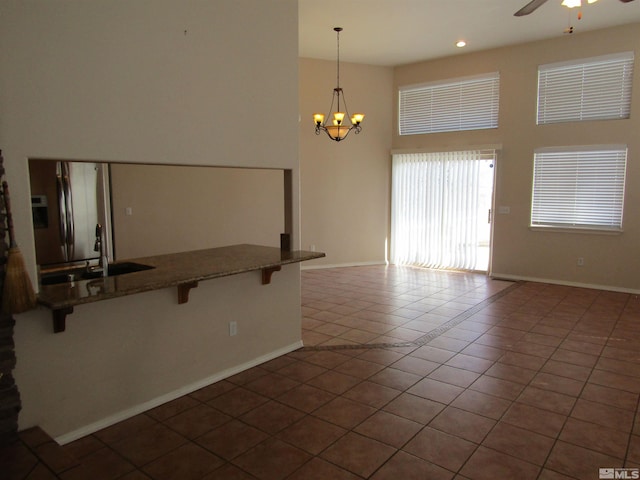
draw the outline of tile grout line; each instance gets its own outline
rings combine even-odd
[[[543,371],[544,366],[550,361],[553,354],[558,351],[562,342],[560,342],[554,349],[554,353],[548,356],[542,365],[536,369],[536,373],[527,383],[522,390],[515,399],[511,400],[511,404],[509,406],[496,422],[496,423],[487,433],[474,452],[475,453],[490,434],[494,431],[496,427],[502,420],[506,414],[513,406],[523,394],[527,388],[532,387],[532,383],[535,378],[539,373]],[[553,442],[544,460],[540,465],[531,462],[527,462],[539,468],[536,478],[540,478],[544,471],[547,463],[551,454],[568,419],[570,414],[570,411],[569,414],[565,415],[565,419],[562,426],[558,432],[557,437],[548,437],[553,438]],[[528,461],[515,456],[508,453],[499,451],[487,446],[484,447],[489,449],[508,456],[515,458],[522,461]],[[473,453],[464,463],[458,472],[459,474],[466,464],[473,455]],[[575,327],[575,323],[574,326],[562,339],[564,341]],[[507,424],[515,427],[523,430],[523,427],[516,425],[511,424],[507,422]],[[501,357],[495,361],[494,365],[498,363]],[[540,320],[538,320],[535,326],[539,325]],[[556,304],[556,306],[562,303],[562,300]],[[532,332],[530,328],[527,332],[528,333]],[[543,435],[538,432],[533,432],[538,434]],[[576,401],[580,397],[576,397]],[[566,299],[566,294],[563,299]],[[539,388],[537,387],[533,386],[533,388]],[[591,305],[594,303],[592,301]],[[530,431],[526,429],[524,430]],[[575,407],[575,401],[574,404]]]
[[[458,315],[444,324],[436,328],[412,342],[405,342],[394,344],[371,344],[365,346],[369,349],[378,348],[415,346],[416,347],[424,346],[425,344],[466,320],[474,314],[520,287],[524,282],[518,282],[497,293]],[[347,345],[340,349],[341,346],[311,347],[302,349],[304,351],[317,351],[353,349],[361,349],[360,345]],[[396,448],[397,453],[421,432],[417,432],[411,438],[407,440],[401,448]],[[466,463],[466,460],[455,473],[439,464],[439,466],[455,475],[459,473]],[[437,415],[422,427],[421,431],[430,426],[431,422],[439,416]],[[382,468],[395,454],[380,465],[376,471]],[[454,399],[444,406],[443,411],[450,406]],[[456,398],[470,388],[466,387]],[[481,442],[476,445],[474,452],[480,447]],[[495,360],[492,365],[499,361]],[[383,411],[381,407],[378,411]],[[362,423],[368,419],[363,419]],[[442,432],[450,435],[448,432]],[[486,437],[490,432],[485,435]]]
[[[553,444],[546,457],[544,462],[540,465],[530,463],[540,468],[537,477],[538,479],[544,473],[545,468],[554,472],[559,473],[554,470],[552,470],[548,467],[546,465],[553,450],[558,441],[560,441],[560,436],[567,422],[570,418],[571,413],[575,407],[575,405],[580,398],[583,391],[587,384],[589,379],[595,370],[596,370],[597,362],[590,368],[590,372],[581,389],[579,394],[575,398],[576,400],[568,413],[564,415],[565,419],[562,426],[559,431],[556,437],[553,438]],[[544,373],[543,370],[544,366],[551,360],[552,355],[547,357],[544,363],[537,369],[537,373]],[[577,320],[573,327],[571,329],[563,338],[563,340],[567,340],[567,338],[571,333],[575,333],[575,327],[581,320]],[[612,456],[598,450],[594,450],[588,447],[582,447],[578,445],[568,442],[570,444],[593,451],[595,453]],[[615,330],[615,326],[619,321],[620,317],[624,311],[624,307],[618,316],[615,325],[611,329],[611,331],[607,338],[611,338],[611,333]],[[519,459],[519,457],[509,454],[505,452],[501,452],[490,447],[484,446],[487,448],[506,455]],[[516,403],[518,399],[522,394],[524,390],[518,396],[517,398],[511,401],[511,406]],[[639,397],[634,415],[634,420],[637,415],[637,408],[640,403],[640,399]],[[495,429],[496,424],[491,429],[485,436],[483,440],[487,438],[490,433]],[[561,347],[562,342],[554,348],[554,353],[558,351]],[[530,387],[533,380],[533,378],[526,384],[525,388]],[[469,459],[466,460],[458,472],[459,474],[460,472]],[[595,297],[593,301],[590,304],[590,308],[596,301],[597,297]],[[477,451],[480,446],[482,442],[481,441],[473,452]],[[498,422],[502,419],[506,413],[506,410],[501,417],[497,422]],[[628,451],[630,444],[628,441],[626,451]],[[633,434],[633,426],[632,428],[629,437]],[[499,362],[499,359],[494,362],[494,365]],[[626,455],[623,461],[626,465]],[[602,347],[602,351],[605,347],[606,343]],[[597,358],[601,358],[601,354],[599,354]],[[552,373],[550,374],[558,376],[557,374]],[[574,378],[572,377],[562,377],[565,378]],[[554,392],[556,390],[548,390]],[[581,318],[585,315],[583,314],[580,318]],[[523,428],[518,426],[517,426],[517,428]],[[563,393],[561,392],[555,392],[557,393]],[[472,454],[469,458],[471,458]]]
[[[629,454],[634,433],[635,425],[638,419],[638,411],[640,408],[640,396],[639,394],[636,402],[636,406],[630,431],[628,436],[627,447],[625,451],[623,462],[623,467],[626,468],[629,461]],[[620,321],[622,316],[632,300],[632,296],[629,296],[612,330],[614,333],[617,326]],[[603,352],[607,345],[604,345]]]
[[[546,467],[549,470],[557,473],[566,475],[566,473],[558,472],[546,466],[553,451],[560,441],[560,438],[568,422],[572,418],[571,416],[589,381],[597,365],[598,361],[597,360],[590,369],[589,375],[584,382],[573,404],[566,415],[558,434],[554,439],[553,443],[546,457],[538,477],[538,479]],[[574,332],[576,327],[584,317],[590,308],[595,304],[597,299],[601,294],[600,292],[591,302],[584,312],[575,323],[565,338],[565,339]],[[606,342],[602,347],[598,356],[598,360],[599,360],[606,345]],[[566,443],[583,448],[587,448],[570,442],[564,442]],[[560,349],[561,343],[554,349],[554,354]],[[548,363],[551,358],[550,356],[542,366],[541,369]],[[588,448],[590,450],[603,455],[603,452]],[[608,337],[609,337],[615,328],[614,324]],[[616,321],[616,325],[619,320],[619,315]]]

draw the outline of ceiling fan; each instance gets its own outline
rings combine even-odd
[[[532,0],[522,8],[513,15],[518,16],[523,16],[528,15],[532,13],[549,0]],[[626,4],[634,0],[619,0]],[[589,3],[592,3],[598,0],[589,0]]]

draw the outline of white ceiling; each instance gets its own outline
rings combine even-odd
[[[563,31],[570,23],[574,28],[574,35],[591,30],[640,21],[640,0],[625,4],[617,0],[600,0],[592,5],[583,0],[582,19],[577,21],[577,8],[570,10],[560,5],[562,0],[549,0],[529,16],[515,17],[514,13],[530,0],[299,0],[299,55],[303,57],[332,60],[336,59],[336,35],[332,28],[339,26],[345,29],[340,35],[340,61],[386,66],[392,66],[513,44],[566,35]],[[464,49],[457,48],[454,43],[462,38],[468,43]]]

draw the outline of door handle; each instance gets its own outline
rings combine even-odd
[[[63,246],[67,244],[67,233],[66,210],[66,205],[64,192],[64,188],[61,176],[59,174],[56,178],[58,201],[59,217],[58,215],[60,241]]]

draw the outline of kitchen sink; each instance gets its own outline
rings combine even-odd
[[[74,268],[45,273],[42,273],[40,280],[41,285],[52,285],[71,282],[81,280],[100,278],[102,277],[102,272],[97,272],[87,271],[86,267],[78,267]],[[150,266],[133,262],[121,262],[108,265],[108,277],[116,276],[152,269],[156,267]]]

